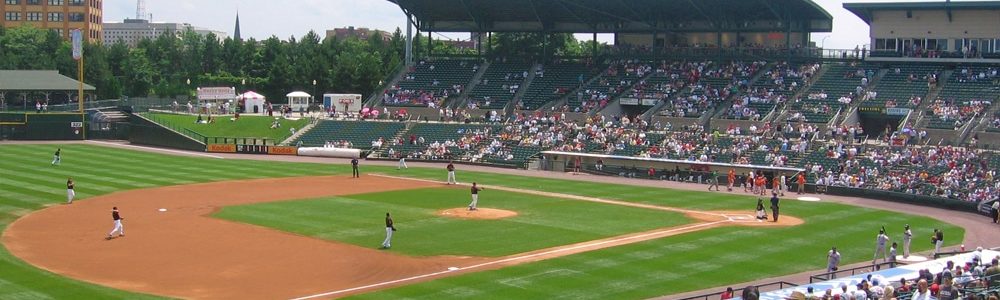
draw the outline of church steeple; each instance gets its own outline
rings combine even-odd
[[[242,40],[241,38],[240,27],[239,14],[237,11],[236,17],[234,35],[234,40]]]

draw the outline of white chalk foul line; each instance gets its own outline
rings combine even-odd
[[[215,155],[206,154],[187,151],[183,151],[141,146],[115,143],[100,141],[91,140],[87,140],[87,142],[101,144],[118,147],[128,147],[147,150],[151,151],[173,153],[182,154],[184,155],[199,156],[220,159],[224,159],[224,157]]]
[[[383,282],[351,288],[305,296],[291,299],[292,300],[301,300],[332,296],[340,294],[384,286],[427,278],[454,272],[469,270],[500,264],[522,260],[526,260],[541,256],[546,256],[558,253],[570,251],[626,241],[639,239],[640,240],[652,236],[662,235],[704,227],[708,227],[723,223],[732,222],[729,220],[717,221],[673,228],[632,236],[623,237],[621,238],[581,244],[575,246],[555,249],[547,251],[508,258],[452,269]]]
[[[651,209],[684,213],[706,215],[728,219],[727,215],[703,211],[691,210],[662,206],[605,199],[583,196],[523,189],[500,186],[484,185],[480,186],[498,190],[538,195],[577,200],[616,205],[633,207]],[[418,181],[434,183],[446,183],[442,181],[395,176],[380,174],[372,174],[372,176],[376,176],[397,179]],[[469,184],[459,183],[456,185],[470,186]]]

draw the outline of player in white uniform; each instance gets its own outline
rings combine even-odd
[[[908,224],[907,223],[904,227],[903,246],[903,258],[905,259],[909,257],[910,252],[910,248],[912,237],[912,233]]]
[[[397,170],[403,169],[407,169],[407,166],[405,160],[406,157],[405,154],[401,154],[398,163]]]
[[[123,218],[120,215],[117,207],[113,207],[112,213],[112,217],[114,222],[114,227],[112,231],[108,233],[107,239],[112,239],[114,235],[117,231],[119,237],[124,237],[124,232],[122,222]]]
[[[880,252],[883,256],[883,262],[889,261],[888,260],[886,249],[886,246],[889,240],[889,238],[885,233],[884,229],[879,232],[876,238],[876,243],[877,245],[873,259],[873,264],[877,263],[877,258]]]
[[[75,184],[70,176],[67,181],[67,204],[72,204],[75,197],[75,192],[74,190]]]
[[[832,247],[832,248],[828,253],[828,261],[827,272],[833,272],[837,271],[840,262],[841,254],[837,251],[836,247]],[[832,273],[830,279],[836,278],[836,273]]]

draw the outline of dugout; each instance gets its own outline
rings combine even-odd
[[[541,158],[528,168],[530,169],[561,172],[572,171],[575,167],[577,160],[581,165],[581,171],[604,173],[603,175],[620,175],[624,173],[626,177],[657,179],[663,179],[675,176],[683,177],[681,181],[690,181],[703,182],[708,180],[712,171],[718,171],[720,185],[726,182],[726,177],[729,170],[733,168],[738,177],[753,171],[761,171],[768,179],[768,185],[773,177],[783,175],[787,177],[786,183],[791,184],[794,175],[805,170],[801,168],[780,167],[709,162],[704,162],[659,158],[621,156],[587,153],[552,151],[544,151],[540,153]],[[596,170],[597,161],[603,162],[604,170]],[[653,176],[649,176],[648,171],[652,167],[655,172]]]

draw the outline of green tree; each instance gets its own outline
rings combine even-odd
[[[129,72],[124,77],[125,94],[129,96],[138,97],[148,96],[153,85],[153,74],[154,72],[152,64],[148,60],[145,50],[141,48],[131,49],[123,67]]]

